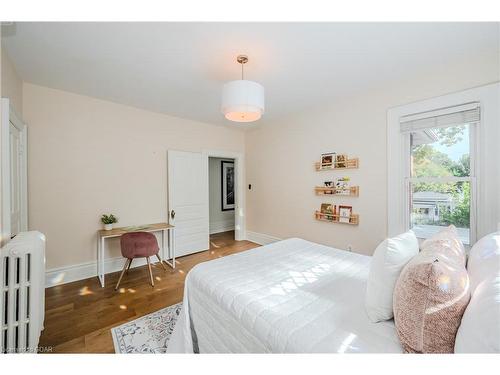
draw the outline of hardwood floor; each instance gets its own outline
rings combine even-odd
[[[41,351],[56,353],[115,353],[110,328],[182,301],[185,276],[192,267],[199,263],[260,246],[248,241],[234,241],[234,231],[211,235],[210,250],[178,258],[175,271],[168,267],[168,271],[164,271],[160,265],[153,266],[155,282],[154,289],[149,283],[147,265],[132,269],[123,277],[119,291],[114,290],[120,271],[106,275],[106,288],[101,288],[96,277],[46,289],[46,304],[45,327],[40,340]]]

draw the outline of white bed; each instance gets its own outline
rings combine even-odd
[[[361,255],[331,248],[297,238],[293,238],[198,265],[188,273],[186,280],[182,312],[168,345],[168,352],[175,353],[268,353],[356,352],[397,353],[402,352],[393,321],[370,323],[364,308],[365,289],[371,257]]]

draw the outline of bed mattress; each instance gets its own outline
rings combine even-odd
[[[201,353],[302,353],[327,352],[338,353],[359,352],[363,353],[402,352],[393,321],[370,323],[364,308],[365,289],[371,257],[335,249],[297,238],[293,238],[197,265],[189,273],[186,278],[183,309],[168,345],[168,352]]]

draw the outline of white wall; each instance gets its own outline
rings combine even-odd
[[[209,160],[209,206],[210,234],[234,230],[235,220],[235,210],[227,211],[222,211],[221,202],[221,161],[234,161],[229,159],[216,158],[210,157]]]
[[[1,54],[1,87],[2,97],[9,98],[10,104],[14,109],[18,116],[22,118],[23,104],[22,100],[23,94],[23,83],[14,66],[4,49]]]
[[[117,215],[120,226],[162,222],[167,220],[167,188],[166,155],[168,149],[191,151],[200,151],[205,148],[238,152],[244,152],[244,133],[240,130],[210,125],[151,112],[71,93],[24,83],[24,118],[29,127],[28,155],[29,159],[29,227],[45,233],[47,237],[47,269],[96,261],[96,231],[101,228],[99,218],[102,213],[113,213]],[[107,257],[120,256],[118,241],[112,241]]]
[[[497,81],[499,72],[498,55],[470,60],[454,66],[447,66],[428,74],[374,89],[356,97],[345,98],[321,104],[309,111],[291,116],[278,122],[263,125],[246,134],[247,184],[252,184],[252,190],[247,190],[247,230],[280,238],[300,237],[339,248],[347,248],[350,244],[356,252],[371,254],[378,243],[386,237],[387,231],[387,166],[387,110],[391,107]],[[314,221],[313,214],[322,202],[349,203],[360,216],[360,226],[352,226]],[[350,176],[352,184],[360,185],[360,198],[348,198],[328,199],[314,194],[313,188],[332,178],[343,175]],[[360,159],[360,169],[342,172],[315,171],[313,165],[320,158],[320,154],[329,151],[341,152]]]

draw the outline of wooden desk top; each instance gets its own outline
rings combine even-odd
[[[174,228],[174,226],[166,223],[157,223],[153,224],[148,224],[136,226],[122,227],[118,228],[114,228],[111,230],[103,230],[105,229],[98,230],[97,234],[99,238],[108,237],[117,237],[129,232],[148,232],[164,230]]]

